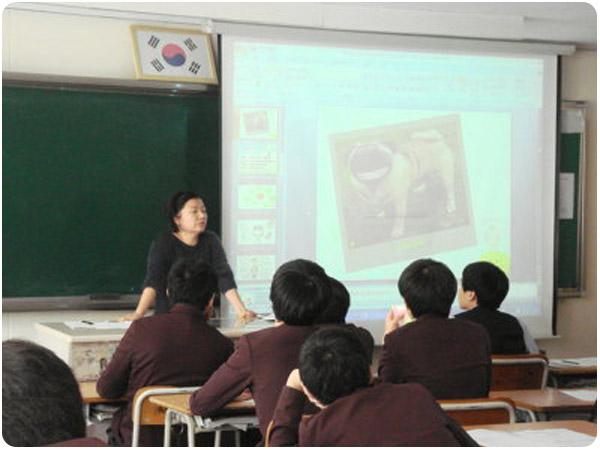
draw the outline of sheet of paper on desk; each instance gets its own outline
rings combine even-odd
[[[82,328],[80,329],[100,330],[111,329],[124,330],[128,328],[131,323],[130,321],[119,322],[115,321],[100,321],[96,322],[86,321],[66,321],[63,323],[71,329]]]
[[[586,358],[576,358],[554,359],[550,359],[548,364],[552,367],[582,367],[597,366],[597,357],[588,357]]]
[[[561,392],[572,397],[574,397],[580,400],[587,401],[596,401],[597,395],[597,391],[594,389],[570,389],[568,390],[561,390]]]
[[[501,431],[481,429],[476,429],[468,431],[469,435],[482,446],[505,447],[562,447],[587,446],[594,442],[596,437],[566,429],[558,428],[560,429],[532,430],[506,431]]]

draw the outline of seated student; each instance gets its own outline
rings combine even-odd
[[[346,329],[326,328],[313,333],[306,341],[302,347],[299,359],[299,368],[292,371],[280,395],[275,412],[269,442],[270,446],[298,445],[303,446],[454,446],[475,444],[463,429],[444,413],[431,394],[418,383],[395,384],[385,383],[371,385],[370,364],[356,334]],[[302,420],[303,408],[306,398],[322,410],[308,419]]]
[[[179,259],[170,270],[167,283],[168,295],[172,305],[168,313],[138,319],[132,323],[119,344],[111,360],[97,382],[97,393],[106,398],[116,398],[126,395],[128,403],[114,415],[111,427],[109,444],[131,445],[133,424],[132,419],[132,406],[136,391],[144,386],[157,385],[188,386],[201,385],[233,353],[233,343],[214,328],[208,325],[206,321],[212,310],[213,299],[218,287],[218,278],[211,266],[200,260]],[[161,446],[163,441],[163,428],[159,426],[142,426],[140,432],[140,446]]]
[[[325,308],[314,323],[318,324],[329,325],[338,324],[343,325],[350,329],[358,335],[367,351],[369,362],[372,358],[374,349],[374,339],[371,333],[364,328],[355,326],[355,324],[346,324],[346,316],[350,306],[350,294],[344,285],[339,281],[333,277],[329,277],[331,289],[331,295],[326,304]]]
[[[324,308],[326,300],[330,295],[330,286],[324,270],[314,262],[303,260],[293,260],[279,267],[273,277],[270,293],[272,307],[276,320],[274,327],[247,334],[241,337],[237,342],[235,352],[190,399],[190,408],[194,414],[209,415],[217,411],[248,387],[252,393],[255,404],[260,430],[263,436],[270,421],[280,392],[290,371],[297,365],[300,348],[304,341],[315,329],[314,322]]]
[[[106,444],[96,438],[85,438],[86,430],[82,399],[78,384],[68,366],[51,351],[32,342],[20,340],[7,340],[2,343],[2,435],[5,442],[12,446],[105,446]]]
[[[509,290],[509,280],[501,269],[489,262],[477,262],[467,265],[464,269],[462,275],[462,284],[459,288],[458,295],[459,306],[467,312],[455,315],[459,319],[465,319],[483,325],[488,333],[490,338],[492,354],[523,354],[528,352],[525,344],[523,330],[518,320],[511,315],[498,310]]]
[[[390,310],[386,318],[384,344],[379,370],[379,377],[384,381],[396,383],[418,382],[424,385],[438,399],[474,398],[488,396],[491,377],[491,352],[489,338],[485,329],[480,325],[467,321],[448,318],[450,308],[456,294],[457,284],[452,272],[442,263],[429,259],[423,259],[412,262],[401,274],[398,284],[399,290],[406,303],[408,315],[414,317],[415,321],[401,325],[404,318]]]

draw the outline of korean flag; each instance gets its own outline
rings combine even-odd
[[[171,30],[173,31],[140,27],[132,28],[137,42],[139,68],[143,78],[178,78],[182,80],[216,84],[217,80],[209,38],[207,34],[185,30]]]

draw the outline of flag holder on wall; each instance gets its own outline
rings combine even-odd
[[[209,34],[190,29],[165,28],[141,25],[131,25],[131,30],[137,79],[189,82],[208,84],[218,84],[213,51]]]

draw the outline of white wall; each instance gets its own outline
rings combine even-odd
[[[3,15],[3,71],[20,73],[135,80],[135,74],[129,25],[133,23],[149,23],[158,19],[105,18],[5,9]],[[305,3],[298,9],[284,4],[254,5],[198,3],[178,4],[150,3],[122,4],[114,3],[110,6],[115,9],[185,16],[257,21],[283,24],[379,31],[424,32],[435,29],[435,34],[445,31],[450,35],[502,37],[549,37],[548,33],[556,32],[551,26],[541,30],[538,23],[526,25],[503,16],[496,19],[472,16],[470,21],[459,15],[443,24],[439,23],[442,16],[433,14],[426,20],[422,13],[402,13],[380,6],[373,8],[363,6],[329,5]],[[543,340],[538,343],[553,356],[596,356],[596,51],[582,51],[563,59],[563,76],[562,97],[571,100],[586,100],[590,105],[587,134],[588,163],[586,172],[587,198],[585,212],[586,269],[587,291],[585,297],[560,300],[558,307],[558,331],[561,339]],[[17,337],[36,338],[32,327],[35,322],[86,318],[90,320],[114,319],[123,312],[102,312],[59,311],[30,313],[3,313],[3,339]],[[91,8],[100,4],[87,3],[86,7]],[[51,4],[37,4],[48,9]]]

